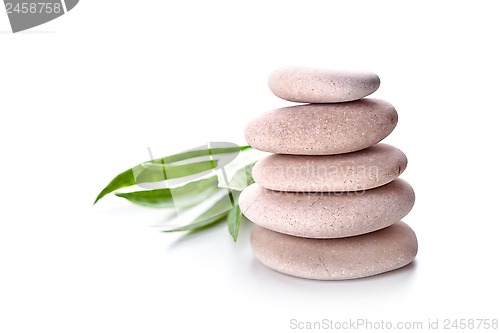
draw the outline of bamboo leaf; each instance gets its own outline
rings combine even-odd
[[[176,188],[170,188],[124,193],[114,193],[119,197],[124,198],[136,204],[157,208],[177,208],[179,209],[191,207],[201,202],[219,190],[218,185],[217,187],[218,181],[217,175],[209,178],[191,182]]]
[[[104,196],[118,189],[142,183],[159,181],[187,176],[200,173],[206,171],[212,170],[214,163],[217,164],[217,161],[204,161],[190,164],[170,166],[160,164],[153,162],[148,162],[126,171],[114,178],[106,188],[104,188],[95,200],[94,204],[98,202]]]
[[[249,146],[239,146],[232,144],[225,144],[228,146],[225,148],[214,148],[200,149],[192,150],[180,153],[165,157],[153,160],[152,162],[161,163],[172,163],[177,162],[188,159],[197,157],[204,156],[216,155],[225,154],[243,151],[252,148]]]
[[[231,209],[231,204],[228,197],[224,196],[218,201],[214,205],[199,216],[192,222],[186,225],[174,227],[170,229],[164,230],[162,231],[166,232],[174,232],[192,230],[198,229],[218,222],[226,218],[230,209]]]
[[[174,163],[197,157],[204,156],[211,157],[215,155],[220,155],[238,152],[250,149],[250,146],[230,146],[225,148],[198,149],[185,152],[150,161],[139,165],[123,172],[117,176],[100,192],[95,201],[94,204],[108,194],[118,189],[142,183],[159,181],[179,177],[192,175],[200,172],[207,171],[221,165],[216,164],[217,159],[213,160],[181,165],[172,165],[168,166],[168,164]],[[223,161],[227,164],[230,161]]]
[[[227,221],[229,232],[236,243],[237,240],[240,226],[242,218],[242,214],[240,208],[238,204],[235,204],[232,209],[228,212]]]
[[[117,189],[118,189],[130,186],[135,185],[136,183],[132,169],[130,169],[123,172],[114,178],[100,193],[97,197],[94,203],[94,204],[98,202],[101,198]]]
[[[191,231],[201,229],[224,220],[228,223],[228,229],[234,241],[237,241],[242,218],[242,214],[238,202],[239,195],[242,190],[254,182],[251,173],[254,164],[260,157],[261,153],[252,149],[248,146],[240,146],[222,142],[210,143],[213,148],[205,149],[196,149],[143,163],[120,174],[111,181],[99,194],[94,203],[106,195],[124,187],[144,184],[140,187],[151,186],[156,189],[131,192],[115,193],[118,197],[124,198],[135,204],[152,207],[184,209],[200,204],[205,200],[211,198],[211,203],[216,202],[188,224],[172,226],[163,232]],[[213,172],[220,168],[216,176],[200,179],[209,172]],[[244,149],[249,151],[239,155]],[[179,187],[175,184],[184,184]]]
[[[191,231],[199,229],[218,223],[227,218],[228,212],[225,212],[204,220],[198,221],[197,220],[187,225],[170,229],[162,231],[167,232]]]
[[[199,174],[205,171],[210,171],[217,167],[218,163],[217,159],[212,161],[204,161],[187,164],[177,165],[172,165],[147,162],[141,165],[142,171],[137,172],[137,169],[135,172],[136,183],[138,184],[150,182],[156,182],[165,180],[179,178]]]
[[[221,185],[219,183],[219,187],[237,191],[241,191],[249,185],[253,184],[254,182],[252,175],[252,169],[255,163],[255,162],[250,164],[243,167],[236,172],[229,182],[229,184]]]

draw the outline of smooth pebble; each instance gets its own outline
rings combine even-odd
[[[260,185],[268,189],[282,191],[305,192],[352,191],[371,189],[388,183],[397,178],[405,169],[407,165],[407,158],[401,150],[387,144],[380,143],[374,146],[355,152],[338,155],[309,156],[299,155],[272,154],[257,162],[252,170],[253,179]]]
[[[273,153],[304,155],[325,155],[346,153],[360,150],[374,145],[389,135],[396,126],[398,119],[398,114],[391,104],[382,100],[374,99],[363,99],[358,101],[336,104],[312,104],[281,108],[263,113],[249,122],[245,130],[245,137],[250,146],[260,150]]]
[[[415,195],[411,186],[402,179],[396,179],[388,184],[370,190],[355,192],[337,192],[315,193],[285,192],[274,191],[266,189],[257,184],[253,184],[244,189],[239,198],[239,202],[242,213],[254,223],[271,230],[278,232],[301,237],[314,238],[337,238],[355,236],[384,228],[400,220],[409,213],[415,203]]]
[[[345,280],[366,277],[386,272],[400,268],[412,262],[417,254],[418,246],[416,235],[410,227],[403,222],[398,222],[391,226],[376,232],[354,237],[335,239],[308,239],[278,233],[255,225],[251,237],[251,244],[255,257],[266,266],[281,273],[303,278],[322,280]]]

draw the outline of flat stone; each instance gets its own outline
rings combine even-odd
[[[380,143],[374,146],[355,152],[345,154],[314,156],[274,154],[266,157],[257,162],[253,168],[252,173],[255,182],[268,189],[280,191],[309,192],[353,191],[371,189],[389,183],[398,177],[405,169],[407,165],[407,158],[401,150],[386,144]]]
[[[303,278],[322,280],[345,280],[366,277],[386,272],[400,268],[412,262],[417,254],[418,246],[416,235],[410,227],[403,222],[398,222],[391,226],[376,232],[354,237],[335,239],[312,239],[296,237],[278,233],[255,225],[251,239],[251,244],[255,257],[266,266],[281,273]]]
[[[272,153],[304,155],[325,155],[346,153],[360,150],[374,145],[389,135],[396,126],[398,119],[398,114],[392,105],[387,102],[376,99],[363,99],[358,101],[335,104],[312,104],[281,108],[266,112],[250,121],[245,130],[245,137],[248,143],[254,148]]]
[[[400,220],[409,213],[414,204],[415,196],[413,189],[408,183],[400,179],[396,179],[390,183],[380,187],[364,191],[352,192],[303,193],[295,192],[283,192],[268,190],[257,184],[253,184],[244,189],[239,198],[239,202],[242,213],[251,221],[265,228],[278,232],[301,237],[314,238],[337,238],[355,236],[384,228]]]
[[[334,103],[351,101],[360,99],[369,95],[376,91],[380,85],[380,79],[376,74],[365,71],[352,71],[324,70],[295,67],[277,69],[269,77],[268,83],[271,90],[275,95],[283,99],[294,102],[307,103]]]

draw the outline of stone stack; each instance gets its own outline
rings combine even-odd
[[[282,273],[304,278],[327,280],[341,280],[365,277],[400,268],[412,262],[416,255],[418,246],[413,230],[400,220],[412,210],[415,199],[414,191],[408,183],[398,178],[408,165],[405,154],[397,148],[379,142],[389,135],[397,124],[398,114],[392,105],[384,101],[365,97],[377,90],[380,84],[379,76],[368,72],[326,71],[300,68],[288,68],[275,71],[269,78],[269,87],[274,94],[286,100],[305,104],[277,109],[262,114],[249,123],[245,131],[246,140],[252,147],[272,154],[259,161],[252,170],[255,183],[244,190],[239,199],[242,213],[255,224],[251,241],[253,251],[257,259],[267,266]]]

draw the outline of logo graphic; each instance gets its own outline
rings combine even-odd
[[[75,7],[80,0],[60,0],[56,1],[44,0],[35,1],[19,0],[4,0],[5,7],[10,23],[12,30],[14,33],[35,27],[50,21],[65,14]]]

